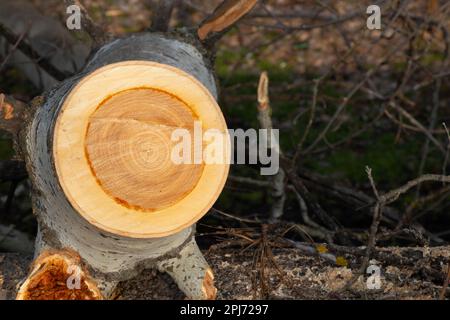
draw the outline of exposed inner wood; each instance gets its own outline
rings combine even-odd
[[[90,117],[86,138],[86,153],[93,172],[102,188],[120,204],[140,210],[152,211],[164,208],[177,202],[190,193],[197,183],[203,171],[203,164],[175,164],[171,159],[171,150],[176,142],[171,141],[171,133],[178,128],[188,129],[193,137],[194,122],[197,118],[190,108],[183,102],[174,96],[162,91],[146,88],[140,88],[123,91],[114,95],[102,103]]]
[[[217,289],[214,285],[214,276],[212,271],[209,267],[205,273],[205,277],[204,277],[202,289],[204,293],[204,298],[208,300],[215,300],[217,295]]]
[[[112,233],[135,238],[157,238],[174,234],[192,225],[208,211],[224,186],[229,166],[227,162],[230,150],[229,138],[224,119],[219,107],[210,92],[195,78],[177,68],[149,61],[125,61],[107,65],[97,69],[81,80],[71,89],[59,111],[53,133],[53,157],[58,180],[64,192],[64,196],[78,213],[90,224]],[[209,146],[212,140],[203,139],[202,132],[207,133],[212,128],[222,136],[214,141],[223,141],[223,152],[217,151],[220,158],[215,163],[201,162],[201,156],[212,148],[202,148],[205,144]],[[195,156],[195,164],[179,163],[181,153],[186,160],[185,155]],[[171,136],[176,129],[183,129],[172,141]],[[198,118],[200,124],[193,123]],[[172,160],[172,152],[177,158]]]
[[[70,250],[62,250],[58,251],[45,251],[37,258],[33,264],[31,273],[22,285],[17,295],[17,300],[101,300],[103,298],[95,283],[81,266],[79,255]]]
[[[200,40],[205,40],[210,34],[214,33],[218,33],[224,30],[232,25],[236,22],[251,10],[256,4],[258,0],[224,0],[215,10],[200,26],[197,32]]]
[[[0,129],[5,130],[9,132],[14,135],[17,135],[18,131],[23,127],[24,118],[26,117],[27,110],[27,106],[23,103],[9,96],[5,96],[4,94],[0,94]]]

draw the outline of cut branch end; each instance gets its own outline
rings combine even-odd
[[[90,277],[86,270],[82,267],[79,255],[71,250],[66,249],[57,251],[44,251],[34,262],[31,268],[31,272],[20,288],[16,298],[18,300],[102,300],[103,297],[96,284]]]
[[[211,268],[208,268],[205,273],[205,276],[203,282],[202,290],[204,294],[205,299],[208,300],[215,300],[216,298],[217,293],[217,289],[214,285],[214,276],[212,271]]]
[[[224,0],[214,11],[212,14],[201,23],[198,29],[198,36],[201,41],[203,41],[212,36],[217,35],[225,31],[234,24],[251,10],[256,4],[258,0]]]

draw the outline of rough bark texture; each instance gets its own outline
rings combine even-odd
[[[192,239],[189,244],[184,247],[179,253],[178,256],[161,262],[158,267],[159,270],[167,272],[175,281],[183,292],[190,292],[194,294],[198,297],[204,297],[207,299],[215,299],[217,291],[213,284],[214,277],[211,270],[199,249],[194,239]],[[185,279],[191,279],[188,281]]]
[[[437,299],[441,292],[446,272],[446,265],[450,258],[450,247],[437,247],[435,248],[377,248],[375,257],[381,269],[381,288],[377,290],[366,289],[367,275],[361,276],[351,290],[343,292],[339,290],[352,276],[358,269],[362,256],[351,254],[343,254],[348,263],[347,267],[338,266],[328,260],[316,256],[306,255],[298,249],[274,249],[274,258],[286,280],[282,281],[273,266],[267,269],[266,274],[270,280],[271,293],[264,298],[279,299]],[[253,250],[242,251],[238,248],[216,248],[204,253],[210,263],[216,278],[216,285],[218,289],[217,299],[246,299],[261,298],[259,281],[255,284],[252,280],[259,271],[253,267]],[[181,299],[185,297],[168,275],[152,269],[141,271],[136,278],[120,283],[114,297],[118,299]],[[31,257],[10,253],[12,254],[0,254],[0,285],[0,297],[11,299],[15,297],[17,285],[25,274]],[[349,248],[350,250],[364,252],[364,248]],[[446,299],[450,298],[450,289],[446,290]]]
[[[108,297],[116,283],[136,275],[144,268],[156,267],[161,261],[167,260],[163,267],[168,271],[171,264],[179,263],[176,257],[186,245],[196,254],[200,254],[193,239],[195,225],[167,237],[152,239],[134,239],[111,234],[98,229],[82,218],[74,209],[66,198],[58,181],[52,159],[53,131],[55,122],[65,98],[72,88],[87,74],[105,65],[125,60],[146,60],[167,64],[181,69],[197,78],[217,98],[217,93],[214,75],[200,52],[192,45],[157,34],[140,34],[111,42],[100,49],[81,73],[63,82],[54,89],[45,95],[45,102],[36,112],[26,131],[24,138],[26,148],[25,152],[27,168],[33,187],[32,199],[34,212],[39,222],[39,229],[36,245],[35,258],[46,249],[60,249],[69,248],[75,250],[86,264],[93,278],[99,283],[104,296]],[[198,279],[184,279],[175,271],[171,273],[188,295],[193,298],[203,298],[197,284],[188,282]],[[202,256],[195,258],[200,271],[209,268]]]
[[[180,69],[197,78],[210,92],[217,100],[217,89],[215,80],[215,76],[211,68],[210,64],[196,44],[192,44],[184,42],[175,35],[169,36],[157,33],[141,33],[113,41],[100,48],[85,68],[85,72],[90,72],[105,65],[117,62],[131,60],[147,60],[166,64]],[[188,39],[189,35],[185,34],[186,38]],[[195,41],[192,36],[191,41]]]

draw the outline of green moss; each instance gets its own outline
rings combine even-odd
[[[219,51],[216,62],[219,73],[219,80],[223,88],[224,97],[221,103],[230,127],[237,128],[258,128],[256,92],[259,75],[259,71],[265,70],[269,73],[270,81],[270,95],[274,123],[280,127],[280,141],[282,149],[293,151],[306,128],[309,116],[307,111],[294,125],[290,126],[294,117],[298,115],[300,108],[304,110],[310,107],[312,92],[312,83],[305,81],[305,85],[289,89],[285,88],[299,78],[288,64],[270,62],[262,60],[257,62],[257,70],[252,66],[239,68],[231,70],[230,66],[245,58],[246,51],[233,51],[224,49]],[[380,188],[396,186],[416,175],[420,159],[420,153],[424,139],[409,139],[405,137],[400,142],[396,142],[395,132],[385,133],[370,130],[355,138],[350,146],[341,145],[332,152],[326,154],[323,161],[314,156],[309,156],[304,165],[325,176],[337,175],[354,183],[367,183],[366,166],[370,166],[373,170],[373,174]],[[345,112],[348,116],[345,122],[335,131],[331,130],[327,135],[327,142],[334,143],[346,138],[364,126],[367,121],[367,117],[362,115],[361,108],[371,109],[360,104],[360,94],[356,94],[346,107]],[[319,109],[318,114],[331,116],[346,93],[331,83],[325,82],[320,85],[320,98],[326,100],[326,109],[324,110],[321,103],[317,104]],[[316,121],[312,127],[305,143],[306,147],[314,140],[323,129],[323,122]],[[439,157],[430,155],[426,169],[440,166]],[[307,79],[315,79],[319,75],[307,74],[300,77]],[[256,199],[250,198],[242,201],[256,201]],[[404,67],[403,63],[397,66],[400,70]],[[260,198],[261,193],[252,196]]]
[[[12,141],[9,139],[2,138],[1,140],[0,138],[0,159],[9,159],[14,153],[12,145]]]
[[[364,167],[368,166],[372,168],[374,177],[377,183],[391,185],[398,185],[411,175],[411,168],[417,168],[417,163],[420,157],[416,157],[421,147],[419,141],[409,141],[399,144],[395,143],[395,136],[391,133],[386,133],[379,136],[375,133],[369,138],[360,137],[363,140],[372,142],[361,150],[348,149],[344,147],[339,148],[330,155],[323,163],[318,161],[309,161],[308,165],[324,175],[328,175],[340,173],[347,178],[354,182],[362,183],[367,181],[367,176]]]
[[[423,56],[421,59],[421,63],[425,65],[430,65],[436,62],[441,62],[445,60],[446,58],[446,57],[443,52],[433,52]]]

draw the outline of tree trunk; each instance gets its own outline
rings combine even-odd
[[[63,82],[44,96],[43,103],[34,113],[22,137],[23,152],[33,188],[33,208],[39,224],[39,228],[32,271],[20,289],[17,299],[78,298],[94,299],[109,298],[118,282],[136,276],[143,268],[157,268],[169,273],[189,298],[200,299],[215,298],[212,272],[194,241],[195,223],[212,205],[223,187],[228,171],[228,165],[201,165],[201,177],[193,183],[187,176],[173,186],[165,179],[167,197],[160,197],[150,184],[156,182],[163,184],[155,175],[163,175],[166,170],[177,170],[167,161],[155,172],[139,163],[141,156],[122,156],[129,149],[131,153],[139,149],[139,144],[150,139],[150,151],[161,150],[151,138],[156,129],[152,123],[145,123],[147,115],[159,121],[170,121],[175,115],[169,98],[160,98],[154,91],[176,96],[185,95],[182,100],[206,126],[217,128],[225,135],[226,126],[215,100],[217,96],[215,77],[210,64],[194,38],[188,43],[178,37],[152,33],[145,33],[113,41],[103,46],[92,58],[81,73]],[[79,267],[80,294],[68,287],[74,273],[72,265]],[[184,198],[172,194],[189,180],[193,184]],[[89,173],[83,173],[86,156],[76,148],[85,148],[85,153],[93,159]],[[145,139],[128,140],[127,133],[138,135],[141,123]],[[206,195],[204,200],[190,195],[199,191]],[[137,187],[149,184],[148,195]],[[126,104],[118,97],[127,90],[131,96],[122,97]],[[126,171],[125,181],[114,177]],[[150,95],[139,98],[135,89]],[[142,180],[134,182],[133,169]],[[55,283],[59,278],[67,281],[58,287]],[[135,193],[128,192],[129,186],[137,188]],[[151,86],[139,86],[148,80]],[[125,148],[120,144],[125,134]],[[110,101],[108,106],[96,103]],[[182,176],[182,167],[175,177]],[[146,114],[144,108],[161,108],[151,109]],[[165,123],[156,123],[163,128]],[[101,117],[96,113],[104,111]]]

